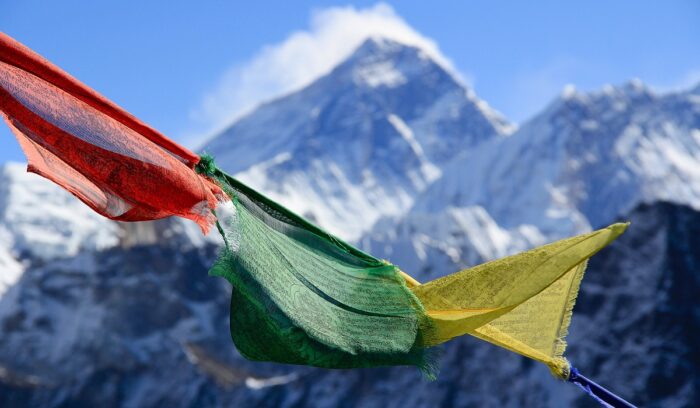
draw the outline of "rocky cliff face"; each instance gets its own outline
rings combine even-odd
[[[628,217],[632,222],[629,232],[607,250],[592,259],[576,308],[576,317],[571,327],[570,357],[594,378],[627,396],[640,406],[687,407],[696,405],[700,400],[700,376],[696,370],[700,365],[700,303],[697,298],[700,288],[700,213],[688,207],[667,203],[643,204]]]
[[[208,277],[205,272],[215,257],[216,246],[197,247],[178,244],[172,245],[141,245],[128,248],[116,247],[107,250],[83,253],[28,269],[21,278],[0,300],[0,406],[204,406],[242,404],[267,398],[260,392],[251,400],[250,393],[273,384],[285,384],[296,377],[285,377],[291,368],[251,364],[239,357],[231,343],[228,327],[230,288],[222,279]]]

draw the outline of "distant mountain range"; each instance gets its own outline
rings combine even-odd
[[[619,241],[593,258],[584,281],[569,336],[570,358],[584,372],[642,406],[689,406],[700,404],[700,300],[700,131],[700,89],[658,95],[638,81],[585,94],[568,88],[541,113],[517,128],[488,106],[450,72],[419,49],[382,38],[371,38],[330,72],[301,90],[262,105],[206,144],[203,150],[213,153],[219,166],[304,216],[424,280],[619,220],[632,220],[631,228]],[[247,362],[238,355],[228,336],[228,283],[205,275],[220,242],[215,234],[203,239],[195,224],[180,220],[121,225],[101,218],[71,196],[15,164],[0,167],[0,406],[339,406],[591,406],[575,387],[555,381],[543,366],[468,337],[444,346],[443,369],[437,382],[426,382],[411,368],[338,371]]]
[[[700,208],[700,94],[697,87],[694,91],[657,95],[636,80],[619,87],[606,86],[601,92],[582,94],[568,89],[540,114],[524,124],[512,136],[484,143],[473,149],[468,149],[443,169],[443,176],[418,197],[412,209],[402,218],[376,225],[370,249],[392,259],[400,258],[409,270],[429,269],[437,273],[498,257],[549,241],[607,225],[619,215],[629,213],[637,204],[665,200]]]

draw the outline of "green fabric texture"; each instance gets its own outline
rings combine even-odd
[[[432,348],[453,338],[468,334],[547,364],[557,378],[567,378],[571,366],[564,357],[565,339],[579,286],[588,259],[624,232],[628,224],[617,223],[602,229],[545,245],[421,284],[388,262],[377,259],[342,241],[217,169],[210,157],[203,157],[196,170],[215,180],[230,197],[233,205],[233,215],[225,220],[219,217],[217,225],[227,245],[210,273],[228,279],[233,286],[230,315],[232,339],[242,355],[253,360],[336,368],[353,368],[398,365],[415,365],[434,380],[437,371]]]
[[[216,168],[210,158],[204,157],[197,170],[210,176],[220,184],[231,198],[235,211],[231,219],[218,225],[227,245],[209,274],[226,278],[233,285],[230,318],[232,340],[242,355],[251,360],[298,364],[329,368],[352,368],[397,365],[412,365],[418,367],[430,378],[435,378],[436,366],[431,352],[422,345],[421,335],[432,328],[420,302],[408,288],[397,267],[368,255],[319,228]]]

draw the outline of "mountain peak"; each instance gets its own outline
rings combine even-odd
[[[656,97],[653,91],[640,80],[635,78],[618,85],[604,84],[601,89],[592,91],[582,91],[578,89],[572,84],[567,84],[560,93],[546,109],[536,117],[549,117],[553,115],[559,115],[563,111],[571,112],[576,111],[587,111],[591,114],[595,115],[599,114],[601,110],[623,110],[653,101]]]
[[[350,55],[346,60],[355,63],[364,63],[382,60],[409,58],[414,60],[429,61],[439,66],[447,71],[452,71],[445,59],[434,50],[430,50],[419,45],[406,42],[387,37],[376,35],[372,35],[365,39]]]
[[[399,216],[409,209],[415,197],[440,174],[440,168],[458,154],[490,139],[504,136],[510,129],[508,122],[477,98],[441,62],[436,51],[381,37],[370,37],[333,70],[301,90],[267,103],[240,120],[206,146],[206,150],[216,152],[219,164],[252,186],[272,197],[288,204],[290,208],[349,240],[360,238],[380,216]],[[355,200],[362,195],[366,200]]]
[[[560,98],[566,100],[568,100],[574,98],[579,94],[574,84],[568,84],[566,85],[565,85],[560,94]]]
[[[634,78],[627,81],[618,87],[619,91],[629,98],[633,99],[641,97],[646,97],[654,95],[652,91],[640,78]]]
[[[343,62],[333,71],[338,74],[349,76],[356,85],[372,88],[383,87],[396,87],[402,85],[419,76],[431,75],[449,79],[453,82],[458,82],[445,66],[435,59],[430,57],[427,52],[416,46],[406,44],[389,38],[373,36],[368,38]]]
[[[353,55],[368,55],[389,54],[397,51],[403,48],[416,48],[392,39],[380,36],[370,36],[357,47],[353,53]]]
[[[644,82],[637,78],[633,78],[619,85],[606,84],[599,90],[586,93],[585,96],[592,101],[597,101],[598,102],[606,100],[613,101],[624,101],[629,102],[650,100],[655,96],[652,90]]]

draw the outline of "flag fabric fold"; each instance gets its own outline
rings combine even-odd
[[[215,220],[212,212],[217,202],[225,198],[218,186],[192,170],[200,158],[148,126],[5,34],[0,33],[0,109],[6,122],[17,138],[29,160],[29,170],[50,179],[75,195],[97,212],[112,219],[124,221],[152,220],[174,215],[192,219],[206,232]]]
[[[455,337],[469,334],[546,364],[555,376],[563,380],[568,379],[570,366],[563,356],[566,346],[565,339],[579,286],[588,259],[624,232],[628,224],[615,224],[600,230],[559,241],[455,273],[421,284],[396,266],[373,257],[331,235],[215,167],[211,175],[232,198],[234,215],[221,225],[227,247],[210,274],[227,278],[233,286],[231,310],[231,333],[236,345],[245,356],[255,360],[284,362],[334,368],[344,368],[389,365],[416,365],[432,378],[436,368],[430,349]]]
[[[597,231],[562,240],[524,252],[473,267],[411,288],[425,308],[435,327],[433,335],[424,337],[428,345],[439,344],[458,336],[468,334],[546,364],[555,376],[565,380],[569,374],[569,365],[563,356],[566,346],[565,339],[579,287],[588,259],[624,232],[628,224],[618,223]]]
[[[570,379],[570,365],[564,357],[566,335],[579,286],[588,259],[624,232],[627,224],[618,224],[471,268],[422,284],[387,261],[378,259],[335,237],[215,167],[211,157],[199,157],[153,129],[8,36],[0,33],[0,111],[29,159],[28,170],[54,181],[104,216],[121,221],[141,221],[177,215],[197,222],[205,233],[215,222],[226,245],[210,274],[226,278],[232,285],[230,324],[232,338],[239,351],[248,359],[333,368],[348,368],[414,364],[431,377],[436,376],[435,346],[466,333],[546,364],[557,378]],[[231,201],[233,215],[225,221],[216,219],[214,208],[221,201]]]

